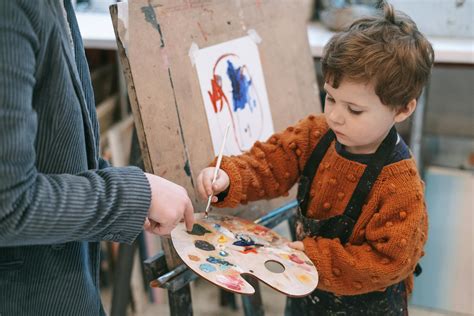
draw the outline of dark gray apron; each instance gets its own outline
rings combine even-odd
[[[331,129],[322,137],[307,162],[300,178],[297,198],[299,206],[296,229],[297,239],[301,240],[307,236],[320,236],[324,238],[339,238],[342,244],[346,244],[361,213],[364,203],[382,169],[387,162],[396,145],[397,135],[396,128],[392,128],[389,133],[370,160],[353,193],[343,214],[323,220],[319,220],[306,217],[309,198],[309,194],[314,177],[323,158],[329,147],[336,137]],[[349,296],[339,296],[332,293],[317,289],[309,295],[303,298],[288,298],[285,315],[301,316],[306,315],[385,315],[407,315],[407,294],[403,281],[388,287],[384,292],[377,291],[365,294]]]

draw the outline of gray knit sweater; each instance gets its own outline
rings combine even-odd
[[[70,4],[66,4],[67,24],[59,0],[0,0],[0,315],[103,315],[98,283],[99,269],[99,240],[110,240],[131,243],[141,230],[150,202],[151,195],[149,185],[142,171],[137,168],[111,168],[98,157],[98,127],[88,69],[77,24]],[[71,47],[71,36],[75,44]]]

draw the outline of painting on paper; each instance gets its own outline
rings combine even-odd
[[[274,130],[262,68],[257,45],[250,37],[248,36],[198,50],[194,54],[194,58],[211,135],[215,155],[217,155],[221,144],[226,127],[230,124],[229,136],[225,145],[224,154],[229,155],[239,154],[249,149],[258,140],[263,141],[273,134]]]

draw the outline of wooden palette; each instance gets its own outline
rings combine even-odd
[[[178,254],[187,266],[200,276],[214,284],[232,292],[249,295],[255,293],[255,289],[240,276],[246,274],[253,276],[278,291],[288,296],[299,297],[307,295],[315,289],[318,283],[318,274],[314,265],[303,252],[290,248],[285,244],[289,241],[269,229],[244,219],[224,215],[210,214],[208,218],[204,218],[204,214],[195,214],[196,221],[192,232],[187,232],[184,223],[180,223],[171,233],[172,242]]]

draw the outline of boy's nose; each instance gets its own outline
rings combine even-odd
[[[335,108],[331,110],[329,114],[329,119],[335,124],[340,125],[344,124],[344,118],[342,114],[337,108]]]

